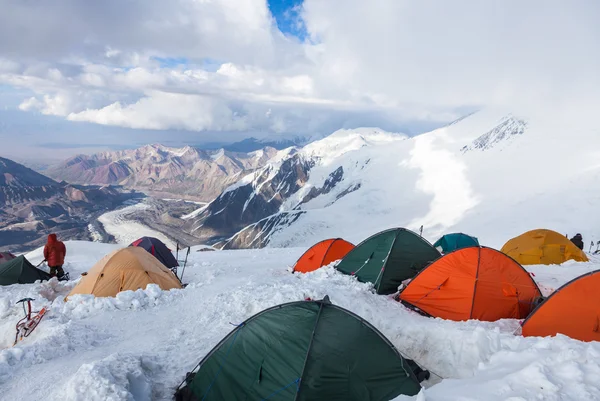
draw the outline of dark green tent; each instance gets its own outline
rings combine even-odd
[[[340,272],[356,276],[360,282],[372,282],[378,294],[388,294],[395,293],[402,281],[413,277],[428,264],[439,258],[441,254],[427,241],[416,233],[403,228],[394,228],[376,234],[364,241],[347,254],[336,267]]]
[[[449,253],[456,250],[468,247],[476,246],[480,246],[478,239],[463,233],[451,233],[443,236],[437,241],[432,245],[438,249],[441,248],[443,253]]]
[[[18,256],[18,257],[0,265],[0,285],[24,284],[29,283],[33,283],[38,280],[48,280],[51,278],[49,274],[43,271],[38,269],[34,266],[23,256]]]
[[[186,378],[176,392],[175,399],[179,401],[256,401],[263,400],[292,401],[325,400],[364,401],[387,401],[402,394],[415,395],[421,390],[419,381],[428,378],[428,372],[421,369],[412,361],[402,357],[396,348],[375,328],[358,316],[340,307],[333,305],[327,296],[322,300],[294,302],[273,307],[260,312],[238,326],[213,349]]]

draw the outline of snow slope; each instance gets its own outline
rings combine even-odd
[[[600,200],[600,128],[586,120],[562,121],[559,115],[519,115],[497,110],[484,110],[435,131],[408,139],[357,131],[339,132],[305,147],[298,152],[314,163],[302,188],[287,199],[277,213],[305,211],[291,225],[275,224],[269,233],[256,229],[263,236],[268,235],[268,247],[307,246],[326,238],[341,237],[356,243],[381,230],[396,226],[417,230],[423,224],[425,237],[433,242],[442,234],[450,232],[464,232],[477,236],[483,244],[499,248],[509,239],[531,229],[548,228],[571,236],[578,232],[583,234],[587,249],[591,240],[600,241],[600,214],[596,211]],[[319,190],[333,175],[337,179],[333,188],[325,192]],[[306,202],[305,197],[312,192],[318,194]],[[258,224],[261,229],[268,224]]]
[[[327,267],[306,275],[291,274],[288,269],[306,248],[275,249],[266,248],[259,250],[203,252],[193,251],[183,280],[190,283],[184,290],[159,291],[155,286],[134,292],[123,292],[115,298],[94,299],[88,296],[78,296],[66,303],[62,300],[75,283],[49,283],[0,287],[0,348],[9,347],[14,335],[14,325],[22,313],[14,302],[25,296],[36,298],[35,307],[50,306],[49,313],[31,336],[15,347],[0,350],[0,399],[28,401],[51,400],[71,401],[120,400],[126,401],[170,400],[175,387],[211,348],[238,323],[265,308],[281,303],[329,295],[334,303],[349,309],[368,320],[388,337],[403,353],[444,378],[433,377],[419,396],[398,398],[399,400],[428,401],[462,400],[511,401],[537,400],[586,401],[600,398],[600,344],[579,342],[562,336],[555,338],[524,338],[512,334],[520,325],[515,319],[486,324],[478,321],[456,322],[425,318],[410,311],[388,297],[372,294],[370,287]],[[534,266],[530,269],[548,292],[579,274],[600,268],[600,257],[589,263],[568,263],[563,266]],[[69,253],[65,268],[75,277],[118,246],[83,242],[67,242]],[[43,258],[38,250],[26,256],[35,264]]]

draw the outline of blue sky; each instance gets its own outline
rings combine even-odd
[[[299,15],[298,11],[304,2],[301,0],[268,0],[268,5],[271,12],[276,21],[279,30],[285,34],[298,37],[301,41],[306,37],[306,32],[302,25],[299,22]]]

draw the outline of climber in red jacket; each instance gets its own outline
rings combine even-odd
[[[56,234],[49,234],[47,242],[44,248],[44,257],[47,263],[50,268],[50,275],[53,277],[57,277],[60,279],[65,273],[62,267],[64,263],[64,259],[66,255],[66,248],[63,242],[57,240]]]

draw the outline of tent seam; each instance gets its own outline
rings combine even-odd
[[[304,374],[310,353],[313,343],[317,328],[318,327],[322,311],[325,305],[326,304],[321,300],[319,311],[316,320],[315,325],[312,332],[311,337],[303,365],[302,369],[300,373],[300,378],[298,384],[298,388],[295,395],[294,400],[295,401],[297,400],[302,385],[302,381],[304,377]]]
[[[401,231],[401,229],[399,229],[396,234],[384,261],[383,265],[382,266],[382,272],[380,272],[381,277],[379,281],[376,291],[378,293],[382,282],[383,282],[385,276],[386,268],[388,261],[389,257],[393,250],[398,237]]]
[[[477,289],[479,272],[481,261],[481,246],[479,246],[478,249],[478,260],[476,272],[472,302],[471,309],[470,307],[469,319],[472,319],[474,307],[475,298]]]

